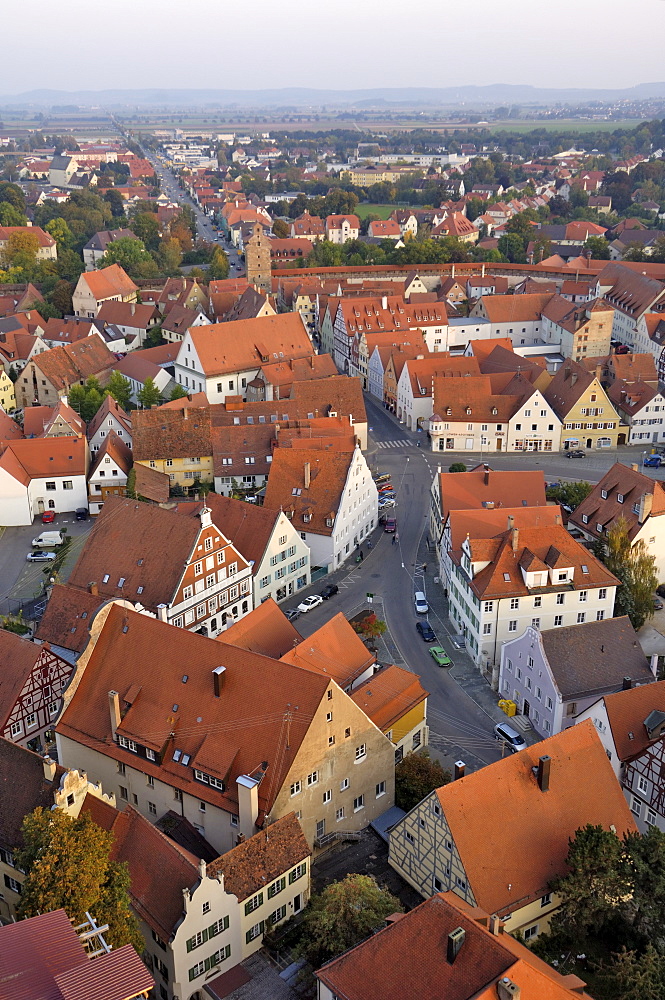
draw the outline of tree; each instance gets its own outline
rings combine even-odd
[[[180,245],[176,239],[169,238],[162,241],[157,254],[159,265],[163,272],[170,275],[178,273],[183,257]]]
[[[230,269],[228,257],[224,251],[219,247],[214,250],[208,269],[208,278],[211,280],[222,280],[228,278]]]
[[[23,232],[13,232],[9,235],[6,246],[2,252],[2,261],[5,267],[21,269],[32,274],[35,268],[40,245],[37,236],[27,230]]]
[[[65,220],[57,217],[48,222],[45,227],[47,232],[55,239],[59,253],[63,250],[72,248],[74,240],[74,236]]]
[[[584,250],[590,253],[593,259],[602,260],[610,260],[610,250],[609,243],[603,237],[593,236],[589,236],[584,245]]]
[[[560,504],[564,504],[568,506],[573,510],[590,494],[593,488],[591,484],[585,481],[561,482],[560,483],[547,489],[547,499]]]
[[[170,400],[172,401],[183,398],[187,398],[188,394],[185,388],[181,384],[176,384],[172,390],[170,396]]]
[[[498,239],[497,249],[510,263],[526,263],[525,246],[525,238],[516,233],[506,233]]]
[[[143,242],[145,249],[155,251],[159,248],[160,242],[160,225],[156,214],[151,212],[141,212],[135,216],[131,224],[131,228],[137,238]]]
[[[661,1000],[665,993],[665,957],[659,954],[650,943],[642,954],[623,948],[621,952],[614,954],[610,963],[601,966],[595,978],[604,1000]]]
[[[147,377],[142,387],[137,394],[137,398],[142,408],[147,409],[159,404],[162,400],[161,394],[151,377]]]
[[[461,462],[453,462],[450,466],[448,471],[451,473],[466,472],[466,465]]]
[[[158,270],[154,260],[147,251],[142,241],[128,237],[122,237],[108,245],[104,254],[97,264],[98,269],[102,269],[116,263],[124,269],[130,277],[149,278],[157,276]]]
[[[566,861],[567,874],[555,878],[550,884],[551,890],[561,896],[561,905],[552,918],[552,929],[565,931],[572,938],[583,940],[592,932],[597,932],[607,923],[616,907],[631,893],[630,871],[625,863],[626,854],[624,846],[615,833],[598,826],[588,825],[577,831],[574,838],[569,841],[569,849]]]
[[[27,226],[28,218],[19,211],[14,205],[6,201],[0,201],[0,226]]]
[[[634,628],[638,630],[653,613],[653,594],[658,584],[658,578],[655,567],[655,557],[647,552],[645,542],[641,539],[632,545],[629,535],[629,525],[624,517],[619,517],[608,530],[603,549],[603,560],[607,568],[621,581],[621,585],[617,590],[615,604],[615,615],[628,615]]]
[[[19,185],[13,183],[5,182],[0,184],[0,202],[6,202],[14,206],[22,215],[25,211],[26,203],[24,194]]]
[[[290,235],[290,228],[284,220],[278,218],[273,222],[272,231],[274,236],[278,238],[288,238]]]
[[[118,371],[114,369],[105,388],[106,394],[112,396],[123,410],[128,410],[130,405],[132,392],[131,382]]]
[[[629,858],[632,877],[632,893],[623,908],[630,923],[643,942],[655,942],[660,951],[664,950],[662,931],[665,914],[665,833],[656,826],[649,826],[646,834],[634,833],[627,834],[624,841]]]
[[[113,216],[117,218],[124,218],[125,216],[124,207],[125,203],[121,194],[112,188],[109,188],[104,195],[104,199],[109,205]]]
[[[406,811],[410,810],[435,789],[450,782],[451,774],[437,761],[431,759],[428,751],[423,749],[422,753],[410,753],[395,767],[395,804]]]
[[[91,420],[101,405],[103,397],[100,385],[98,381],[95,377],[89,377],[83,386],[79,384],[75,384],[71,385],[68,395],[69,404],[87,423]]]
[[[127,866],[110,860],[113,834],[97,826],[87,812],[83,812],[75,820],[59,809],[51,811],[40,807],[24,818],[22,829],[24,846],[17,854],[18,863],[26,873],[18,910],[20,917],[24,918],[63,908],[73,924],[83,923],[89,911],[100,924],[108,923],[107,941],[115,948],[132,943],[140,955],[144,948],[137,921],[130,908],[129,893],[130,880]]]
[[[380,888],[373,877],[350,873],[342,881],[331,883],[319,894],[312,896],[302,927],[303,932],[299,952],[315,968],[359,943],[382,926],[386,918],[393,913],[404,911],[401,903],[389,892]]]
[[[367,614],[362,619],[351,623],[355,632],[365,640],[370,639],[377,638],[384,634],[387,628],[385,621],[379,620],[376,614]]]
[[[71,315],[73,311],[73,304],[72,299],[74,287],[69,281],[59,279],[56,283],[51,293],[50,298],[51,304],[57,309],[61,316]]]

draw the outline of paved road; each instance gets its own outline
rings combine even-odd
[[[44,530],[57,530],[66,527],[72,539],[72,544],[60,575],[60,580],[67,579],[92,526],[92,520],[76,521],[74,514],[59,514],[51,525],[42,525],[40,519],[36,519],[32,525],[2,528],[0,540],[0,610],[4,613],[15,608],[18,602],[30,600],[38,596],[42,592],[47,576],[43,571],[50,564],[44,563],[27,563],[26,556],[31,549],[31,541]]]

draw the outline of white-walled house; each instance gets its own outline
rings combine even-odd
[[[560,524],[520,528],[514,524],[492,535],[475,533],[464,538],[460,547],[451,551],[450,616],[458,631],[465,636],[469,653],[481,670],[491,673],[494,684],[498,681],[500,656],[503,643],[520,635],[529,627],[543,630],[612,617],[617,579]],[[482,513],[478,511],[475,518],[482,521]]]
[[[619,442],[644,447],[652,444],[665,442],[665,398],[659,389],[642,381],[628,382],[617,379],[607,390],[607,394],[621,420],[621,424],[628,427],[627,440]]]
[[[281,508],[309,547],[311,565],[331,572],[342,564],[371,532],[378,522],[378,493],[369,468],[360,449],[357,445],[353,451],[336,451],[325,454],[314,450],[283,448],[275,449],[264,503],[273,509]]]
[[[70,437],[32,438],[10,442],[0,458],[0,523],[6,526],[30,525],[35,517],[47,510],[65,513],[87,506],[87,489],[86,478],[89,462],[88,443],[83,435]]]
[[[115,433],[131,451],[132,445],[132,427],[130,418],[111,395],[106,395],[99,409],[88,425],[87,433],[90,450],[92,455],[97,452],[111,433]]]
[[[654,681],[654,675],[628,618],[624,616],[587,622],[543,631],[529,626],[521,637],[503,643],[498,690],[502,697],[515,702],[519,712],[528,717],[536,733],[545,738],[575,724],[578,716],[603,696],[636,684],[649,684]]]

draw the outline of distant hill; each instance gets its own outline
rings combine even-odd
[[[319,90],[307,88],[264,89],[255,91],[215,89],[129,89],[65,91],[42,89],[11,95],[0,95],[0,104],[16,106],[50,107],[57,105],[103,106],[107,108],[207,106],[235,108],[245,107],[286,108],[320,108],[324,106],[378,108],[421,106],[485,107],[500,104],[552,104],[558,102],[577,104],[590,101],[640,100],[665,98],[665,83],[644,83],[631,88],[622,89],[560,88],[539,88],[526,85],[499,84],[484,86],[473,85],[435,88],[384,88],[349,90]]]

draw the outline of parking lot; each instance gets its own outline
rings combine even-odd
[[[38,562],[32,563],[26,561],[26,556],[32,550],[31,541],[44,531],[66,529],[72,540],[65,562],[59,576],[60,581],[66,580],[76,561],[93,523],[92,519],[78,522],[72,512],[58,515],[53,523],[44,525],[38,517],[32,525],[0,528],[0,610],[3,614],[15,609],[16,603],[33,599],[41,593],[48,578],[49,563]]]

